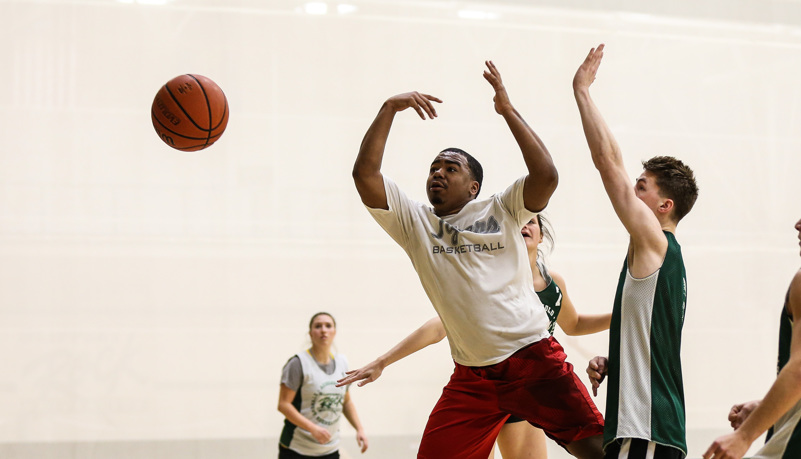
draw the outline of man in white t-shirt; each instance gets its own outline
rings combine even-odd
[[[452,147],[439,153],[430,166],[426,189],[431,206],[412,201],[380,172],[383,153],[395,113],[412,107],[422,119],[437,117],[433,102],[442,102],[434,96],[413,92],[390,97],[383,105],[364,138],[353,171],[356,188],[372,216],[408,254],[446,330],[456,367],[430,417],[418,452],[418,458],[487,458],[503,422],[512,414],[533,423],[578,458],[600,458],[603,419],[557,343],[548,332],[548,318],[536,294],[520,228],[546,206],[558,182],[557,172],[543,143],[512,106],[496,66],[488,61],[484,77],[495,89],[494,105],[496,112],[504,117],[522,152],[529,173],[499,194],[477,201],[484,175],[479,162],[462,150]]]

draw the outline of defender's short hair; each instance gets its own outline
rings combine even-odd
[[[673,200],[674,204],[673,220],[677,223],[690,212],[698,196],[699,190],[692,169],[676,158],[668,156],[657,156],[642,162],[644,170],[651,172],[656,178],[656,183],[662,196]]]

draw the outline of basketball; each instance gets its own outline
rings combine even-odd
[[[154,128],[162,141],[171,147],[181,151],[195,151],[204,149],[216,142],[224,132],[228,123],[229,113],[227,99],[221,88],[209,78],[195,74],[185,74],[173,78],[160,88],[154,99],[151,110],[151,117]]]

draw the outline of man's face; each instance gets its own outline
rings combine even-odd
[[[455,152],[447,151],[439,154],[431,164],[426,184],[428,198],[438,215],[447,215],[457,212],[468,202],[474,198],[478,191],[478,182],[473,180],[466,160],[464,156]]]
[[[656,178],[652,172],[644,171],[637,179],[634,186],[635,195],[641,200],[642,200],[656,215],[661,204],[664,200],[659,193],[659,188],[656,183]]]

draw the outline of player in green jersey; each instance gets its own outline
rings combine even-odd
[[[573,89],[591,155],[614,209],[630,236],[629,246],[620,277],[612,315],[608,357],[594,357],[587,370],[596,394],[598,386],[608,376],[608,384],[604,434],[604,449],[607,458],[634,459],[647,458],[682,458],[686,456],[685,415],[680,356],[681,334],[686,303],[686,278],[680,247],[674,235],[678,223],[693,207],[699,191],[692,170],[676,158],[659,156],[643,162],[644,170],[632,187],[618,144],[590,96],[589,88],[595,79],[603,54],[604,44],[592,49],[574,76]]]
[[[765,445],[754,455],[752,459],[788,459],[801,458],[801,327],[794,328],[794,317],[801,317],[801,269],[794,275],[787,293],[781,316],[779,348],[778,373],[777,379],[763,399],[735,405],[729,413],[729,420],[735,432],[717,438],[703,455],[704,459],[741,459],[750,446],[762,433],[771,428]],[[801,219],[794,225],[801,245]]]

